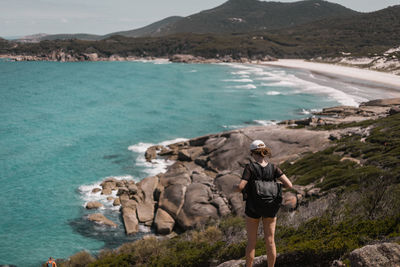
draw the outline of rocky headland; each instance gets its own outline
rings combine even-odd
[[[271,147],[273,154],[270,161],[279,165],[294,183],[293,189],[284,192],[283,208],[279,211],[276,238],[278,251],[277,266],[395,266],[400,262],[399,211],[399,167],[398,149],[400,122],[400,98],[368,101],[357,107],[342,106],[326,108],[309,118],[283,121],[276,125],[251,127],[202,136],[165,146],[157,145],[148,148],[145,154],[146,161],[156,164],[154,159],[167,159],[175,162],[165,172],[145,178],[137,183],[131,180],[119,180],[110,176],[92,191],[106,195],[120,211],[126,234],[133,235],[139,231],[139,225],[151,226],[153,231],[134,243],[127,243],[112,252],[102,251],[97,257],[97,264],[115,262],[122,259],[122,262],[140,266],[163,264],[181,266],[242,266],[246,242],[246,234],[243,221],[244,203],[241,194],[234,191],[234,187],[240,180],[244,165],[250,160],[248,146],[254,139],[262,139]],[[92,213],[87,219],[111,227],[116,227],[115,223],[100,213]],[[96,260],[86,252],[80,252],[69,259],[86,257],[91,263]],[[102,208],[102,203],[89,202],[86,207],[91,210]],[[257,266],[265,266],[266,256],[256,258]],[[263,253],[262,239],[257,248]]]
[[[264,140],[272,150],[273,154],[269,161],[278,164],[286,163],[293,164],[306,153],[320,151],[330,146],[334,140],[353,135],[360,135],[363,140],[369,136],[371,128],[358,126],[341,128],[334,125],[357,123],[368,120],[374,120],[399,113],[400,99],[384,99],[363,103],[358,107],[343,106],[326,108],[307,119],[282,121],[278,125],[249,127],[215,134],[206,135],[166,146],[157,145],[148,148],[144,156],[149,163],[158,158],[176,161],[166,171],[155,176],[147,177],[137,183],[133,181],[108,178],[101,183],[101,187],[92,190],[110,196],[113,191],[117,191],[117,199],[109,197],[109,201],[113,201],[115,207],[119,205],[127,235],[138,233],[139,224],[155,227],[155,233],[165,235],[177,231],[192,229],[210,220],[224,217],[231,214],[243,215],[244,205],[241,194],[234,191],[234,187],[240,180],[244,165],[250,160],[248,149],[250,143],[256,139]],[[335,199],[334,195],[322,191],[314,182],[306,185],[295,185],[294,189],[284,193],[284,207],[281,211],[281,225],[297,225],[309,219],[323,214]],[[349,161],[361,164],[359,159],[343,155],[340,161]],[[95,209],[101,207],[100,203],[88,202],[87,209]],[[292,212],[297,208],[301,212]]]

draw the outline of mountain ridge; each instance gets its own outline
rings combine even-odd
[[[248,0],[228,0],[228,1],[216,7],[209,9],[184,17],[174,16],[165,18],[140,28],[126,31],[120,31],[107,34],[102,36],[89,34],[60,34],[43,36],[40,40],[70,39],[91,40],[100,40],[105,39],[113,35],[121,35],[127,37],[159,37],[173,34],[188,33],[196,33],[200,34],[209,33],[241,33],[262,30],[269,30],[295,26],[326,18],[349,16],[360,13],[335,3],[321,0],[307,0],[290,3],[286,3],[270,1]]]

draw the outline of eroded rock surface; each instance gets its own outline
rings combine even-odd
[[[368,245],[361,248],[355,250],[351,252],[349,257],[352,267],[373,267],[377,266],[384,267],[391,267],[400,266],[400,245],[396,243],[381,243],[383,244]]]

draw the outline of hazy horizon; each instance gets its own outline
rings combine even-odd
[[[138,4],[128,0],[116,0],[112,2],[101,0],[88,0],[84,2],[79,0],[38,0],[34,3],[30,0],[2,0],[2,13],[0,16],[0,36],[8,38],[13,37],[19,37],[41,33],[52,34],[65,34],[82,33],[102,35],[118,31],[130,30],[140,28],[170,16],[188,16],[199,12],[203,10],[211,9],[227,1],[225,0],[212,0],[194,1],[172,0],[167,3],[157,0],[149,0],[143,3]],[[348,8],[361,12],[371,12],[385,8],[392,5],[400,5],[400,0],[384,0],[380,1],[372,0],[333,0],[328,2],[340,4]],[[297,2],[293,0],[281,0],[278,2]]]

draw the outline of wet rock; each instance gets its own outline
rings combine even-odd
[[[112,189],[110,188],[104,188],[101,193],[103,195],[111,195],[112,193]]]
[[[116,198],[113,203],[113,206],[117,206],[121,205],[120,198]]]
[[[147,149],[145,153],[145,157],[146,161],[150,162],[154,159],[156,159],[157,155],[157,151],[162,149],[163,147],[164,146],[156,145],[154,146],[152,146]]]
[[[106,225],[115,228],[117,227],[117,224],[116,224],[112,221],[107,218],[102,214],[98,213],[94,213],[96,214],[91,214],[88,216],[88,220],[90,221],[97,222],[95,223]]]
[[[400,266],[400,245],[395,243],[381,243],[383,244],[368,245],[361,248],[355,250],[350,253],[349,257],[352,267],[363,267],[376,266],[385,267]]]
[[[86,208],[89,209],[98,209],[104,206],[103,205],[103,204],[99,202],[95,201],[90,201],[92,202],[89,202],[86,204]]]
[[[95,188],[90,192],[95,193],[97,193],[102,191],[103,190],[99,188]]]
[[[161,208],[158,208],[156,214],[154,222],[155,227],[158,234],[162,234],[165,235],[171,233],[173,228],[175,224],[175,221],[170,214]]]
[[[123,209],[122,207],[122,216],[126,232],[127,236],[128,235],[134,234],[138,232],[138,228],[139,224],[136,214],[136,210],[132,208],[128,207],[124,207]]]
[[[117,188],[117,181],[115,179],[111,178],[107,179],[101,183],[101,187],[104,189],[102,190],[107,189],[116,190]]]
[[[107,198],[108,201],[113,201],[114,199],[114,198],[110,196],[108,197]]]

